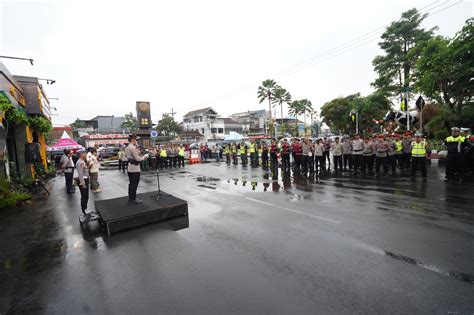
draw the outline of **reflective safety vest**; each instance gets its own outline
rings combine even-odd
[[[232,145],[231,148],[231,153],[237,153],[237,146],[236,145]]]
[[[446,138],[446,142],[461,142],[461,143],[465,141],[465,137],[464,137],[460,135],[456,137],[450,136]]]
[[[395,151],[398,152],[402,152],[403,148],[402,142],[400,140],[396,140],[398,141],[395,141]]]
[[[426,155],[426,142],[424,141],[419,142],[419,143],[415,141],[416,142],[412,142],[411,148],[412,147],[411,153],[412,157],[425,157]]]
[[[243,155],[247,154],[246,153],[246,150],[244,146],[241,146],[240,150],[240,154]]]
[[[448,153],[453,153],[451,154],[457,153],[461,153],[462,151],[462,145],[465,141],[465,137],[464,137],[460,135],[456,137],[451,136],[447,137],[445,141],[445,146],[446,144]]]
[[[185,156],[185,152],[184,148],[179,148],[178,154],[180,157],[184,157]]]
[[[229,152],[230,152],[228,147],[227,146],[223,148],[223,153],[225,154],[229,154]]]
[[[255,153],[255,144],[253,143],[250,144],[249,152],[251,153]]]
[[[166,149],[161,149],[160,152],[160,157],[165,158],[167,157],[167,153]]]

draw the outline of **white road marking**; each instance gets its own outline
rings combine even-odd
[[[306,216],[317,219],[322,220],[336,224],[340,224],[341,222],[339,221],[324,217],[310,214],[306,213],[296,210],[284,207],[283,207],[270,203],[256,199],[247,197],[246,199],[255,202],[265,205],[273,207],[290,212]]]

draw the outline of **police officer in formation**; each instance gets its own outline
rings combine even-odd
[[[296,138],[291,139],[291,144],[286,138],[278,142],[274,139],[269,143],[264,142],[258,143],[254,140],[228,143],[223,145],[223,152],[227,164],[241,164],[248,167],[250,156],[250,164],[252,168],[261,166],[267,170],[269,166],[275,171],[279,166],[286,173],[291,170],[305,176],[330,172],[331,160],[328,151],[332,154],[333,169],[336,174],[347,172],[354,176],[369,175],[388,177],[388,172],[395,176],[398,168],[401,174],[407,172],[412,180],[416,179],[416,172],[420,170],[423,181],[427,178],[426,164],[427,144],[420,132],[415,133],[414,139],[410,132],[406,132],[402,136],[398,134],[388,135],[381,134],[363,138],[357,133],[353,139],[347,136],[330,141],[326,138],[313,140],[309,138],[300,139]],[[470,134],[470,129],[453,127],[451,136],[447,137],[444,142],[448,152],[447,158],[446,181],[458,180],[462,181],[467,174],[474,172],[474,139]],[[182,146],[164,145],[158,147],[159,167],[169,167],[184,166],[184,150]],[[140,167],[129,162],[130,191],[129,191],[130,204],[140,203],[136,198],[136,187],[138,186]],[[124,153],[125,158],[131,161],[142,161],[143,157],[132,154],[137,151],[135,137],[131,136],[129,145]]]
[[[472,149],[472,144],[468,138],[466,137],[468,129],[465,129],[463,135],[461,135],[461,130],[457,127],[453,127],[451,130],[451,135],[444,140],[444,144],[447,148],[446,167],[446,173],[445,182],[449,182],[455,180],[463,182],[466,163],[465,162],[466,158],[469,159],[469,153]]]

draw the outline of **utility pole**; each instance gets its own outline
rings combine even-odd
[[[174,115],[178,113],[174,112],[173,108],[171,108],[171,112],[170,114],[172,117],[174,121]]]

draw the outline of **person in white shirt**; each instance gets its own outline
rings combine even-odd
[[[100,163],[97,156],[97,150],[93,148],[90,152],[91,154],[89,159],[87,163],[88,163],[89,169],[89,176],[91,188],[91,192],[98,193],[103,191],[99,188],[100,186],[98,179]]]
[[[78,177],[78,184],[81,195],[81,209],[84,214],[86,214],[87,206],[89,198],[89,171],[86,160],[86,153],[80,153],[79,158],[76,164],[76,166]]]

